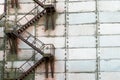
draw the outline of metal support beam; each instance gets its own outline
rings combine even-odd
[[[48,62],[49,64],[49,58],[47,56],[45,59],[45,77],[48,78],[49,71],[49,67]]]
[[[54,78],[54,57],[53,55],[50,59],[50,65],[51,73],[51,77]]]

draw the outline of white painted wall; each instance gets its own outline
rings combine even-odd
[[[27,30],[28,31],[34,35],[36,35],[38,39],[47,44],[50,43],[54,44],[56,49],[55,50],[55,59],[56,57],[55,66],[55,80],[115,80],[119,80],[120,70],[119,65],[120,67],[120,4],[119,6],[120,1],[118,0],[56,0],[56,8],[57,14],[56,21],[55,30],[50,30],[45,32],[44,22],[45,18],[43,17],[39,22],[36,27],[36,28],[32,26],[32,27]],[[30,47],[20,40],[19,41],[19,48],[20,50],[18,54],[18,58],[21,60],[30,58],[33,53],[33,51],[31,47]],[[34,1],[30,0],[18,0],[21,2],[20,5],[19,13],[26,13],[30,11],[35,6],[32,2]],[[43,72],[44,72],[44,66],[43,66],[36,68],[35,79],[36,80],[45,80]],[[1,0],[0,4],[0,14],[1,14],[3,10],[2,2],[4,0]],[[15,65],[18,66],[24,62],[25,61],[19,62],[15,61]],[[11,20],[14,20],[15,16],[13,16],[15,15],[7,17]],[[10,9],[10,13],[14,13],[14,9]],[[0,51],[0,57],[2,57],[3,53],[4,52]],[[24,24],[25,20],[21,20],[21,24]],[[24,15],[18,15],[18,19],[23,16]],[[29,15],[28,18],[32,18],[33,15]],[[3,34],[0,34],[0,37],[3,37]],[[28,1],[31,4],[27,4]],[[8,63],[8,66],[10,66],[10,63]],[[3,59],[1,58],[0,58],[1,61]],[[2,30],[1,28],[0,31]]]

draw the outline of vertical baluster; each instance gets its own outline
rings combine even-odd
[[[24,18],[28,21],[29,21],[26,16],[28,15],[24,16]]]
[[[20,69],[22,69],[22,72],[25,72],[23,68],[21,66]]]
[[[32,35],[29,35],[26,40],[28,40],[31,36]]]

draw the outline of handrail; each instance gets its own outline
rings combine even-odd
[[[36,40],[44,45],[44,43],[35,37],[27,31],[24,31],[24,33],[26,33],[35,38],[33,39]],[[22,37],[22,34],[18,34],[21,35]],[[16,32],[16,31],[15,30],[15,32]]]
[[[0,15],[0,21],[4,16],[5,18],[5,13],[4,13]]]
[[[52,47],[54,48],[50,48],[50,53],[53,53],[54,56],[54,50],[52,49],[56,49],[55,48],[53,44],[46,44],[42,46],[44,47],[41,48],[41,50],[44,50],[45,45],[50,45]],[[21,66],[23,66],[33,58],[37,53],[33,54],[35,55],[31,55],[33,56],[29,58],[24,64],[19,67],[19,69],[23,67]]]
[[[30,22],[36,17],[38,16],[36,14],[34,18],[33,18],[29,21],[23,25],[21,26],[24,26]],[[43,10],[39,13],[42,13],[46,10]],[[24,17],[25,17],[25,16],[24,15]]]
[[[39,5],[44,8],[44,4],[38,0],[32,0],[35,2]]]
[[[30,11],[18,20],[16,21],[18,22],[22,19],[27,15],[29,14],[38,7],[39,7],[39,5],[35,7]]]
[[[19,69],[25,64],[33,58],[37,53],[36,53],[31,57],[23,64],[19,67]],[[43,46],[42,50],[44,48]]]

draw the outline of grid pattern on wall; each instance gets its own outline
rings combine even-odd
[[[114,0],[84,0],[86,1],[80,0],[69,0],[68,5],[68,17],[67,15],[68,21],[68,43],[68,59],[67,64],[68,62],[68,74],[67,78],[68,80],[72,80],[73,78],[77,80],[81,79],[84,80],[108,80],[119,79],[119,58],[120,60],[119,51],[119,45],[120,47],[119,40],[119,34],[120,36],[119,27],[119,22],[120,22],[119,18],[120,14],[119,11],[120,7],[119,5],[120,1],[118,0],[112,1]]]
[[[56,4],[55,25],[55,30],[51,31],[53,30],[44,31],[45,29],[44,24],[45,26],[45,17],[41,18],[41,19],[36,25],[31,27],[27,30],[43,42],[46,43],[53,43],[55,46],[55,59],[56,57],[55,66],[55,80],[74,80],[72,79],[79,80],[119,80],[120,68],[119,69],[120,63],[120,53],[119,55],[120,49],[120,41],[119,43],[120,37],[120,5],[120,0],[56,0]],[[12,63],[15,67],[19,66],[33,55],[35,51],[30,48],[32,47],[30,47],[20,40],[19,39],[18,47],[19,51],[15,57],[17,57],[15,61],[8,60],[6,65],[4,66],[10,67]],[[7,19],[14,21],[18,19],[24,15],[37,5],[31,0],[19,0],[20,4],[20,8],[18,10],[16,9],[11,9],[9,5],[8,8],[8,12]],[[33,80],[37,80],[42,79],[44,80],[44,64],[36,69],[34,77],[30,78]],[[4,45],[0,43],[0,58],[1,64],[3,60],[4,51],[1,47]],[[0,25],[0,31],[2,34],[0,34],[0,42],[2,42],[4,37],[4,33],[3,33],[4,27]],[[3,12],[3,6],[4,0],[1,0],[0,5],[0,14],[4,13]],[[36,10],[33,14],[32,12],[28,17],[29,18],[36,14]],[[7,55],[11,53],[6,53],[6,55]],[[0,75],[2,75],[2,72],[0,72]],[[24,20],[21,22],[25,22]]]

